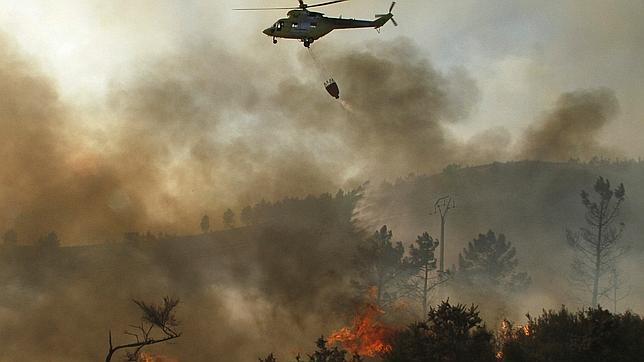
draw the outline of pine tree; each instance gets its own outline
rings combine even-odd
[[[59,247],[61,242],[58,236],[55,232],[51,232],[46,235],[42,237],[41,237],[37,240],[37,244],[39,247],[46,248],[54,248]]]
[[[407,329],[399,333],[393,338],[391,351],[384,356],[384,362],[447,361],[453,362],[478,361],[496,361],[492,333],[487,330],[480,317],[476,306],[452,305],[447,300],[436,307],[431,307],[425,321],[413,324]]]
[[[407,261],[412,271],[412,275],[405,287],[406,294],[413,299],[420,302],[423,316],[427,315],[427,311],[429,300],[429,294],[434,288],[446,280],[445,276],[435,273],[437,266],[437,261],[434,254],[439,242],[431,237],[427,232],[417,237],[415,243],[410,246]]]
[[[585,219],[588,226],[580,228],[578,232],[567,230],[567,241],[577,252],[572,265],[572,279],[576,288],[591,293],[591,305],[594,307],[598,305],[598,300],[602,293],[601,287],[602,277],[611,272],[615,266],[616,260],[624,253],[624,249],[618,247],[617,243],[621,236],[624,223],[616,224],[621,206],[625,199],[625,189],[623,183],[613,190],[609,181],[600,176],[595,183],[594,190],[599,200],[591,200],[590,195],[583,189],[580,195],[582,203],[586,210]]]
[[[387,306],[397,299],[397,288],[399,284],[409,277],[410,265],[404,257],[405,250],[403,244],[399,241],[394,244],[392,241],[393,233],[386,225],[379,230],[375,232],[373,236],[366,240],[365,244],[358,247],[356,262],[360,275],[360,280],[355,282],[356,285],[361,292],[373,291],[373,297],[377,306],[382,308]]]
[[[229,208],[224,212],[223,217],[223,222],[226,227],[230,229],[234,228],[236,223],[235,218],[235,213]]]
[[[210,220],[208,215],[204,215],[201,220],[200,224],[200,228],[203,233],[205,234],[209,232],[210,228]]]
[[[497,235],[491,230],[486,234],[481,234],[468,245],[459,256],[458,278],[468,283],[472,284],[494,286],[515,291],[524,289],[530,284],[530,279],[526,272],[517,272],[518,261],[516,258],[516,250],[506,238],[504,234]]]
[[[17,234],[14,229],[9,229],[11,230],[6,231],[3,236],[3,244],[6,246],[13,246],[17,244]]]
[[[250,206],[246,206],[241,210],[240,219],[243,225],[248,226],[250,226],[254,224],[253,210]]]

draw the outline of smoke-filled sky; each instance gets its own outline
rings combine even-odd
[[[394,12],[400,27],[387,24],[380,35],[372,30],[337,31],[315,43],[313,51],[324,67],[320,69],[299,43],[282,40],[276,47],[260,32],[284,14],[280,12],[233,12],[234,7],[283,6],[296,3],[283,0],[170,1],[29,0],[18,2],[1,0],[0,5],[0,154],[4,160],[0,175],[0,229],[15,227],[27,240],[56,229],[67,243],[99,242],[130,230],[191,231],[201,214],[256,202],[260,199],[320,192],[357,185],[367,180],[390,179],[412,172],[435,172],[451,162],[470,164],[519,158],[557,160],[598,155],[636,157],[644,154],[641,134],[644,117],[643,91],[644,5],[641,1],[399,1]],[[367,19],[388,9],[389,1],[356,0],[324,9],[327,14]],[[320,84],[331,74],[340,85],[343,103],[330,99]]]
[[[232,8],[297,5],[295,0],[57,0],[0,0],[0,235],[14,228],[20,244],[28,244],[55,230],[66,247],[120,240],[127,231],[196,234],[203,214],[210,213],[212,228],[219,229],[222,212],[267,200],[316,194],[418,174],[435,174],[451,163],[470,165],[522,159],[556,161],[597,156],[637,158],[643,154],[644,89],[644,1],[566,0],[399,0],[394,12],[399,28],[387,23],[380,34],[373,30],[336,31],[313,44],[313,57],[296,41],[281,40],[276,47],[262,32],[285,12],[232,12]],[[185,306],[179,313],[186,326],[186,342],[168,352],[184,361],[242,361],[292,345],[301,345],[336,325],[350,308],[348,267],[354,242],[330,233],[317,244],[317,230],[281,232],[247,229],[217,234],[217,245],[207,237],[178,238],[169,250],[136,251],[137,243],[80,248],[8,250],[3,264],[6,292],[0,300],[0,336],[8,346],[0,358],[61,361],[94,360],[104,349],[106,329],[126,326],[133,313],[130,297],[157,299],[161,293],[178,293]],[[540,175],[529,164],[501,182],[489,179],[521,211],[514,215],[503,214],[495,193],[472,188],[458,200],[460,216],[450,219],[448,259],[456,260],[457,246],[487,228],[506,233],[516,246],[522,267],[534,274],[535,288],[511,312],[516,315],[565,302],[564,269],[548,248],[557,243],[557,230],[577,225],[560,205],[579,205],[577,191],[553,195],[549,186],[573,180],[566,172]],[[425,228],[427,202],[411,190],[391,195],[377,195],[381,188],[369,186],[361,206],[363,226],[387,222],[407,242]],[[370,19],[388,9],[390,0],[354,0],[322,9],[328,15]],[[628,182],[624,215],[638,215],[642,197],[636,181]],[[507,193],[505,186],[528,178],[532,199]],[[622,264],[633,275],[632,284],[638,286],[641,254],[632,254]],[[340,84],[341,101],[331,98],[321,85],[331,75]],[[642,291],[636,287],[623,305],[641,310]],[[627,218],[626,242],[637,243],[636,222]],[[623,176],[629,180],[641,178],[637,170]]]

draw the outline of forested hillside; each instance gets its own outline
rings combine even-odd
[[[516,248],[520,264],[534,277],[533,291],[545,299],[539,300],[556,307],[564,301],[569,304],[575,301],[570,294],[568,280],[573,251],[566,243],[566,229],[576,230],[584,225],[585,210],[580,197],[581,190],[592,192],[597,177],[604,176],[615,188],[622,182],[626,190],[625,201],[617,219],[625,224],[623,234],[619,242],[630,247],[620,264],[629,273],[640,273],[642,256],[644,252],[644,226],[642,222],[644,206],[644,163],[635,161],[613,162],[596,160],[588,163],[575,162],[557,163],[531,161],[498,163],[474,167],[449,166],[439,175],[409,176],[371,188],[360,207],[359,217],[362,225],[371,228],[387,223],[399,239],[410,242],[424,230],[437,238],[440,234],[440,217],[434,213],[434,203],[439,197],[450,194],[454,196],[456,207],[447,215],[446,230],[446,264],[458,263],[458,255],[467,244],[480,233],[484,233],[491,229],[498,233],[504,233]],[[641,297],[644,292],[641,286],[634,285],[626,304],[633,308],[642,308]]]
[[[446,225],[446,263],[459,276],[466,276],[464,265],[459,264],[459,255],[473,238],[494,244],[508,242],[506,251],[516,250],[514,271],[529,274],[528,282],[514,292],[493,289],[462,287],[469,285],[455,279],[429,293],[429,303],[436,303],[445,296],[459,302],[480,304],[483,317],[495,323],[501,318],[520,318],[527,311],[580,305],[568,280],[573,253],[566,241],[566,228],[577,229],[584,224],[584,209],[580,196],[581,189],[591,192],[598,175],[609,179],[615,187],[623,181],[626,197],[618,218],[626,226],[619,242],[630,245],[630,251],[618,262],[625,276],[641,272],[643,226],[638,221],[644,206],[644,164],[636,162],[610,163],[606,162],[578,163],[511,162],[474,167],[449,166],[443,173],[429,176],[409,176],[390,183],[366,185],[353,191],[259,203],[226,213],[227,230],[210,231],[209,222],[194,220],[194,235],[172,235],[132,231],[116,242],[89,246],[63,247],[55,232],[32,242],[7,231],[2,252],[2,308],[0,312],[1,334],[9,347],[0,353],[0,359],[29,349],[29,358],[44,361],[59,344],[78,347],[57,351],[57,361],[99,360],[107,348],[106,335],[111,328],[116,338],[127,339],[120,330],[136,320],[136,308],[128,302],[132,299],[157,299],[164,294],[181,298],[179,313],[186,341],[157,349],[161,353],[169,348],[184,360],[238,361],[256,358],[266,352],[306,350],[314,339],[346,324],[368,296],[369,279],[375,262],[364,240],[384,241],[399,267],[413,264],[411,243],[430,250],[440,235],[439,217],[434,212],[434,200],[449,193],[454,196],[457,206],[448,213]],[[375,303],[390,313],[388,318],[403,323],[409,319],[396,308],[401,289],[397,284],[383,285],[383,296]],[[642,310],[643,289],[625,280],[629,294],[619,302],[619,309]],[[212,329],[213,335],[202,334]]]

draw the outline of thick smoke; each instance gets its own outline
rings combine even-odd
[[[572,158],[583,159],[588,159],[595,156],[605,156],[608,151],[600,145],[598,138],[600,133],[611,120],[615,117],[619,107],[617,99],[613,91],[606,89],[577,91],[561,95],[556,104],[555,109],[549,113],[540,125],[533,127],[526,132],[523,149],[521,156],[528,159],[539,160],[567,160]]]
[[[5,160],[0,171],[0,230],[16,228],[21,243],[29,243],[48,231],[57,231],[67,245],[121,238],[122,232],[146,230],[193,233],[203,212],[216,216],[228,207],[236,209],[264,198],[307,195],[357,185],[367,180],[392,179],[411,172],[432,173],[451,163],[481,163],[509,157],[510,134],[504,129],[487,130],[463,144],[450,135],[449,126],[467,118],[481,98],[475,80],[463,69],[444,72],[436,68],[411,42],[400,39],[359,48],[325,48],[322,42],[320,59],[340,84],[344,106],[328,97],[307,54],[275,64],[211,44],[190,45],[164,58],[142,61],[134,78],[114,80],[105,114],[96,115],[61,102],[52,81],[4,42],[0,42],[0,156]],[[200,262],[196,252],[178,257],[181,249],[153,256],[130,248],[110,253],[98,248],[95,256],[64,259],[68,267],[48,269],[47,254],[40,255],[44,266],[3,265],[13,276],[0,309],[3,340],[14,341],[1,356],[10,360],[24,359],[25,349],[34,360],[96,360],[104,350],[106,329],[118,331],[136,320],[136,311],[127,301],[133,297],[151,300],[163,294],[180,294],[186,307],[179,312],[187,334],[168,355],[179,350],[189,361],[241,361],[255,358],[259,350],[268,352],[307,342],[341,318],[333,313],[346,307],[328,303],[346,300],[343,271],[352,246],[333,239],[315,249],[292,236],[287,234],[253,235],[221,246],[222,253]],[[566,93],[542,125],[528,131],[520,157],[552,160],[592,156],[601,149],[596,138],[604,125],[616,114],[617,102],[609,90]],[[84,125],[112,118],[97,130]],[[86,260],[103,259],[102,265],[90,265]],[[257,246],[254,241],[265,239],[276,241]],[[77,270],[92,272],[79,280]],[[383,208],[384,218],[393,211]]]
[[[450,95],[459,84],[465,84],[462,72],[456,81],[432,67],[410,43],[403,42],[382,53],[372,47],[357,51],[334,49],[325,58],[329,68],[336,70],[351,112],[325,94],[319,79],[286,73],[273,79],[269,68],[256,61],[211,45],[194,46],[175,56],[146,64],[145,71],[132,79],[114,82],[109,103],[111,121],[96,129],[85,128],[83,118],[93,121],[92,115],[60,102],[53,82],[3,44],[0,62],[2,101],[2,154],[8,161],[0,173],[3,182],[1,220],[3,229],[16,228],[20,244],[28,244],[47,231],[56,231],[67,245],[121,238],[122,232],[151,230],[188,233],[195,229],[202,212],[250,204],[262,197],[272,198],[317,193],[358,184],[371,177],[384,178],[414,170],[438,170],[451,156],[445,151],[453,144],[441,123],[454,121],[467,112],[468,102]],[[64,248],[64,257],[51,250],[42,250],[29,271],[22,264],[39,251],[27,248],[2,267],[10,279],[9,296],[0,313],[4,334],[13,346],[2,353],[3,358],[16,359],[29,347],[28,357],[37,360],[96,360],[104,351],[107,328],[117,331],[136,321],[136,310],[127,302],[133,297],[151,300],[165,294],[179,294],[187,307],[179,312],[189,338],[174,350],[189,360],[237,361],[256,358],[258,351],[275,351],[287,346],[306,346],[319,333],[337,326],[350,302],[345,274],[355,238],[349,240],[337,235],[318,245],[302,244],[302,240],[317,240],[317,231],[267,230],[230,243],[231,253],[221,252],[202,263],[193,257],[199,252],[177,255],[177,250],[153,256],[128,247],[122,251],[97,247],[75,257],[73,248]],[[310,68],[308,57],[292,62]],[[271,241],[257,246],[256,240]],[[189,345],[205,346],[197,351]]]
[[[476,102],[478,91],[472,78],[462,68],[445,74],[434,68],[409,41],[401,39],[384,47],[373,46],[358,50],[322,48],[322,66],[331,70],[340,83],[345,107],[329,98],[316,75],[317,64],[303,50],[301,58],[280,64],[282,69],[301,67],[307,71],[296,75],[285,71],[276,76],[273,68],[254,60],[207,45],[190,48],[178,56],[150,65],[144,75],[114,91],[112,101],[124,122],[116,149],[129,160],[134,171],[155,168],[150,177],[158,178],[152,185],[172,183],[167,195],[176,210],[167,220],[183,226],[199,216],[189,211],[249,203],[262,197],[275,198],[321,192],[340,187],[351,187],[373,178],[382,179],[412,172],[430,172],[438,170],[457,157],[453,149],[460,147],[445,130],[444,123],[463,119]]]
[[[8,161],[0,172],[3,182],[1,222],[4,228],[16,228],[21,243],[29,243],[46,232],[57,231],[65,243],[74,244],[118,239],[124,232],[150,230],[185,233],[194,230],[201,214],[220,215],[226,207],[238,208],[264,198],[275,199],[355,186],[367,180],[393,179],[411,172],[428,173],[438,171],[450,163],[472,164],[512,158],[506,146],[512,143],[509,133],[501,128],[483,132],[463,144],[453,138],[446,125],[466,118],[479,97],[475,81],[462,69],[441,73],[408,40],[400,39],[389,44],[353,49],[319,47],[321,62],[339,81],[345,106],[328,98],[315,71],[299,73],[278,72],[259,59],[243,56],[206,43],[187,46],[179,53],[162,59],[142,62],[140,75],[113,82],[107,117],[100,117],[69,107],[58,100],[53,82],[3,44],[1,64],[3,95],[2,153]],[[542,124],[526,132],[520,154],[522,158],[551,160],[592,157],[603,151],[597,139],[600,130],[616,113],[618,103],[610,90],[577,91],[563,95]],[[313,70],[318,66],[303,50],[299,59],[285,60],[282,67]],[[114,118],[98,131],[90,131],[83,123],[98,118]]]
[[[2,62],[3,111],[2,155],[9,161],[1,171],[4,186],[0,221],[5,228],[15,228],[22,243],[28,243],[48,231],[57,231],[65,243],[97,242],[119,238],[123,232],[138,230],[185,232],[194,230],[203,211],[219,214],[228,207],[236,208],[263,198],[275,199],[354,186],[372,178],[382,179],[412,172],[429,172],[438,170],[457,156],[451,150],[458,147],[442,124],[463,118],[476,100],[477,88],[463,69],[445,74],[435,69],[410,42],[401,40],[383,47],[369,47],[361,50],[331,49],[324,52],[323,61],[339,81],[349,111],[325,95],[320,79],[307,74],[276,73],[257,59],[235,54],[209,44],[187,46],[180,54],[142,64],[142,72],[131,79],[113,82],[107,117],[92,115],[59,102],[53,83],[3,45]],[[312,70],[316,65],[305,55],[289,64]],[[103,124],[100,131],[90,130],[83,124],[104,118],[117,120]]]
[[[143,212],[136,198],[125,207],[118,210],[111,207],[121,182],[117,171],[101,161],[101,156],[86,151],[81,134],[83,130],[72,124],[76,115],[59,100],[54,84],[32,64],[17,54],[6,40],[0,38],[0,146],[0,156],[3,160],[0,176],[0,223],[3,229],[11,227],[16,229],[22,240],[30,241],[43,233],[55,230],[60,233],[78,238],[77,242],[87,242],[85,238],[102,233],[108,237],[111,230],[132,228]]]
[[[478,90],[474,82],[463,69],[445,74],[439,71],[408,41],[400,39],[394,43],[373,47],[368,50],[349,52],[342,50],[330,53],[329,60],[332,69],[336,70],[348,102],[355,110],[337,126],[356,161],[361,162],[368,176],[378,178],[392,178],[411,172],[424,172],[435,171],[455,158],[453,151],[458,146],[445,128],[445,124],[459,120],[466,116],[476,102]]]

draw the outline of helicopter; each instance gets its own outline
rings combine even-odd
[[[376,15],[376,20],[361,20],[325,17],[323,13],[309,11],[308,8],[320,7],[348,1],[350,0],[337,0],[321,3],[311,5],[305,4],[303,0],[299,0],[299,7],[291,7],[255,8],[233,9],[236,10],[248,11],[261,10],[290,10],[287,14],[288,17],[280,19],[271,26],[263,31],[264,34],[273,38],[273,43],[277,44],[277,38],[294,39],[299,39],[307,49],[312,43],[322,37],[337,29],[374,28],[378,30],[390,20],[395,26],[399,26],[394,19],[392,12],[396,2],[393,2],[387,14],[382,14]]]

